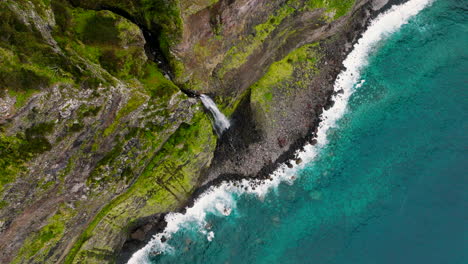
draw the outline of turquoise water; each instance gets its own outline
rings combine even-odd
[[[253,195],[232,194],[238,206],[226,217],[208,212],[206,219],[214,236],[211,243],[198,227],[189,223],[174,234],[168,242],[174,250],[170,253],[150,257],[153,263],[340,263],[433,263],[468,264],[468,106],[467,102],[468,74],[468,12],[466,1],[438,0],[420,13],[383,43],[371,55],[368,66],[362,72],[361,79],[366,81],[350,97],[348,111],[338,122],[338,126],[328,132],[329,142],[316,159],[298,172],[294,184],[280,184],[276,191],[271,191],[261,200]]]

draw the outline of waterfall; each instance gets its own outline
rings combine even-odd
[[[228,119],[226,117],[218,108],[212,99],[208,96],[204,94],[203,93],[200,97],[200,98],[204,106],[207,110],[209,110],[213,117],[213,125],[218,136],[219,138],[222,134],[222,133],[230,127],[230,123]]]

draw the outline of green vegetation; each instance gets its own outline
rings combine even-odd
[[[51,122],[47,123],[40,123],[33,126],[25,130],[25,141],[27,142],[23,147],[23,151],[30,154],[31,157],[33,154],[40,153],[50,150],[52,147],[48,140],[45,137],[45,135],[50,133],[53,131],[54,123]]]
[[[218,0],[191,0],[189,1],[181,1],[181,5],[182,5],[181,9],[184,13],[185,17],[196,13],[201,10],[209,7],[213,5],[218,2],[220,1]]]
[[[103,134],[106,137],[113,133],[119,124],[121,124],[120,120],[125,116],[134,111],[143,104],[146,100],[145,96],[137,92],[135,92],[124,107],[120,109],[115,118],[113,123],[107,128],[105,129]]]
[[[155,87],[148,87],[151,85],[163,85],[167,88],[172,82],[168,81],[160,72],[155,64],[147,60],[142,47],[145,40],[141,37],[140,28],[128,20],[108,11],[102,11],[86,10],[79,8],[72,8],[61,2],[56,9],[61,12],[58,16],[63,16],[64,13],[68,14],[63,17],[56,32],[55,36],[61,47],[66,50],[76,52],[81,56],[88,59],[92,62],[99,64],[111,74],[117,78],[129,81],[136,78],[143,82],[149,89],[154,90]],[[123,0],[122,3],[109,3],[108,6],[116,6],[125,10],[134,5]],[[84,6],[97,7],[98,1],[94,1],[91,4],[84,1],[76,4]],[[131,9],[129,13],[136,12],[136,10]],[[151,8],[152,4],[143,8]],[[63,32],[59,29],[66,29]],[[158,14],[158,19],[161,19]],[[144,22],[150,23],[151,21]]]
[[[0,200],[0,209],[2,209],[8,205],[8,202],[3,200]]]
[[[17,109],[18,109],[24,106],[28,100],[33,95],[38,91],[34,89],[28,89],[23,91],[9,90],[8,93],[9,96],[12,97],[16,98],[15,107]]]
[[[88,45],[119,45],[120,41],[119,35],[119,31],[116,24],[117,24],[118,17],[114,14],[106,11],[100,12],[87,11],[81,14],[84,15],[84,19],[80,21],[81,20],[76,19],[78,23],[83,23],[82,25],[78,24],[76,30],[81,40],[84,43]]]
[[[281,23],[285,19],[298,10],[324,8],[328,14],[333,16],[326,18],[331,21],[339,18],[347,13],[351,9],[355,2],[355,0],[306,0],[305,5],[301,5],[300,1],[294,0],[288,0],[285,4],[266,20],[266,22],[255,26],[255,33],[249,36],[239,44],[237,46],[233,46],[227,53],[222,67],[217,73],[218,78],[222,78],[230,70],[238,68],[246,62],[251,54],[256,50],[261,47],[262,44]]]
[[[149,93],[151,101],[151,103],[160,102],[167,102],[173,94],[179,91],[178,89],[170,80],[166,79],[153,63],[148,63],[145,74],[140,81],[144,84],[145,90],[143,95],[140,91],[133,91],[130,98],[125,106],[121,108],[114,119],[114,121],[109,127],[104,130],[104,136],[108,136],[114,132],[117,126],[122,125],[121,119],[136,110],[144,103],[148,100],[148,97],[144,94]]]
[[[3,134],[0,134],[0,193],[3,189],[4,185],[14,181],[14,180],[21,172],[26,170],[24,163],[40,153],[50,150],[51,144],[44,136],[53,131],[53,123],[40,123],[26,129],[25,134],[20,133],[15,136],[7,136]]]
[[[23,164],[29,157],[24,155],[22,148],[25,142],[17,137],[11,136],[6,136],[0,133],[0,193],[3,189],[4,185],[9,183],[13,181],[20,172],[25,169]]]
[[[55,51],[53,47],[46,41],[33,25],[28,25],[19,20],[17,15],[11,11],[5,2],[0,2],[0,30],[2,34],[0,37],[0,56],[2,60],[0,67],[0,96],[3,96],[5,91],[8,90],[9,95],[16,97],[16,108],[21,108],[33,94],[44,88],[60,82],[67,83],[80,82],[94,78],[92,73],[83,70],[83,65],[78,66],[70,61],[77,59],[72,56],[65,56]]]
[[[121,10],[133,17],[137,23],[143,25],[154,34],[158,34],[159,45],[165,56],[165,57],[170,59],[170,63],[176,74],[182,71],[181,66],[177,60],[173,56],[168,49],[173,46],[181,39],[183,22],[182,21],[180,7],[180,1],[178,0],[169,1],[165,0],[142,0],[136,2],[132,0],[115,1],[113,0],[69,0],[76,6],[91,9],[98,9],[102,6],[112,7],[116,9]]]
[[[61,205],[58,210],[53,216],[48,219],[48,223],[32,236],[27,239],[20,250],[19,254],[17,256],[11,263],[22,263],[25,257],[29,259],[33,258],[35,262],[39,263],[43,263],[47,261],[48,257],[48,253],[52,247],[58,243],[64,235],[65,229],[65,225],[76,213],[72,210],[64,205]]]
[[[296,10],[297,0],[290,0],[281,7],[275,14],[270,16],[265,23],[255,26],[255,34],[249,35],[245,41],[238,46],[234,46],[227,52],[225,61],[223,63],[223,67],[217,72],[218,78],[222,78],[226,72],[239,67],[246,62],[248,58],[254,51],[260,47],[263,42],[285,18],[292,14]]]
[[[87,180],[87,184],[90,185],[94,184],[98,184],[103,181],[107,181],[116,180],[115,178],[109,179],[114,174],[106,173],[109,169],[108,165],[109,165],[121,154],[123,146],[123,142],[117,142],[117,143],[112,150],[107,153],[97,164],[95,168],[91,173]],[[102,177],[105,175],[109,175],[109,177],[105,178]],[[99,180],[95,180],[98,176]],[[114,170],[116,169],[118,168],[114,168]]]
[[[183,23],[180,8],[180,0],[167,1],[163,0],[141,0],[141,4],[142,6],[141,11],[145,20],[146,24],[151,26],[147,27],[156,31],[153,25],[158,25],[161,29],[159,40],[159,44],[161,49],[167,58],[173,58],[170,62],[175,69],[175,60],[171,54],[169,48],[175,45],[179,41],[182,36],[182,31]]]
[[[251,102],[255,105],[259,106],[263,111],[268,112],[274,96],[274,92],[278,91],[278,87],[281,87],[280,92],[291,85],[287,82],[292,78],[295,68],[303,68],[313,70],[315,69],[315,64],[318,59],[318,55],[315,50],[318,44],[307,44],[291,52],[281,60],[273,63],[261,79],[251,86]]]
[[[97,114],[101,109],[101,107],[99,106],[91,106],[81,105],[77,111],[79,120],[81,120],[84,118],[92,116],[96,116]]]
[[[242,94],[238,95],[234,98],[235,97],[222,97],[216,98],[216,102],[218,102],[218,106],[223,113],[228,117],[232,115],[236,110],[241,102],[248,96],[250,96],[250,90],[246,89]]]
[[[77,263],[92,255],[92,250],[84,247],[85,243],[97,232],[107,234],[112,231],[103,231],[111,226],[118,231],[129,227],[134,219],[148,215],[155,211],[162,212],[175,209],[179,200],[184,199],[193,191],[193,187],[200,169],[206,166],[209,162],[216,143],[216,138],[211,130],[210,121],[204,113],[199,112],[193,119],[191,124],[182,124],[176,132],[166,141],[162,147],[151,159],[135,183],[124,193],[105,206],[96,216],[77,241],[67,257],[65,263]],[[143,200],[147,201],[143,208],[135,208],[139,203],[135,200]],[[112,224],[106,222],[112,220]]]
[[[68,5],[68,1],[67,3],[66,0],[52,0],[51,3],[51,7],[54,14],[55,19],[57,27],[55,29],[56,32],[66,32],[71,25],[72,18],[72,14]]]
[[[143,40],[141,37],[139,28],[133,23],[108,11],[102,11],[84,10],[79,8],[75,8],[68,11],[69,15],[56,31],[55,36],[61,47],[71,52],[76,52],[81,56],[88,59],[94,63],[99,64],[111,74],[118,78],[126,80],[134,78],[140,78],[144,73],[143,68],[147,60],[142,48]],[[68,10],[65,4],[59,6]],[[59,29],[64,29],[64,31],[59,31]]]
[[[307,0],[306,2],[306,6],[311,9],[320,8],[326,8],[327,12],[332,13],[333,13],[333,16],[329,18],[332,20],[337,19],[344,15],[351,9],[355,2],[355,0]]]
[[[0,96],[7,94],[16,98],[16,109],[24,106],[32,95],[39,92],[48,93],[48,86],[57,85],[64,99],[76,98],[70,96],[78,87],[96,89],[88,102],[80,102],[81,106],[73,112],[70,119],[59,119],[56,129],[60,129],[60,138],[45,137],[54,131],[56,112],[49,114],[42,107],[36,119],[55,121],[38,123],[14,135],[0,134],[0,193],[6,184],[12,183],[22,173],[27,173],[28,162],[38,155],[52,149],[52,144],[61,139],[63,144],[72,144],[72,140],[65,142],[69,136],[85,128],[115,139],[116,145],[104,154],[93,174],[108,173],[107,165],[115,172],[120,169],[120,177],[102,179],[102,181],[88,181],[90,188],[94,185],[115,187],[115,182],[122,183],[122,177],[132,180],[146,167],[143,173],[130,189],[105,206],[78,240],[69,256],[75,256],[87,240],[96,232],[102,233],[102,223],[109,221],[108,216],[117,218],[115,225],[119,232],[138,217],[159,211],[172,210],[191,193],[200,169],[208,164],[215,146],[216,138],[213,134],[209,119],[201,112],[193,119],[192,124],[184,124],[169,138],[170,134],[177,128],[173,122],[181,123],[180,118],[160,125],[159,130],[124,127],[131,113],[137,111],[147,100],[158,111],[155,115],[166,117],[172,112],[167,102],[180,90],[170,81],[166,79],[154,63],[147,61],[139,28],[129,21],[108,11],[87,10],[71,6],[67,0],[31,0],[36,12],[47,19],[50,4],[57,24],[52,33],[53,40],[44,38],[31,21],[28,25],[18,19],[5,2],[0,2],[0,58]],[[37,233],[30,234],[13,262],[45,262],[53,255],[57,245],[70,229],[66,222],[74,223],[72,210],[61,206],[58,210]],[[134,9],[135,1],[113,1],[116,5],[128,7],[131,14],[139,13],[143,24],[156,31],[161,27],[161,45],[168,54],[168,47],[176,42],[181,29],[180,11],[174,1],[157,0],[153,1],[142,0],[138,10]],[[131,87],[128,101],[117,112],[104,132],[90,119],[101,111],[101,106],[94,106],[97,96],[102,96],[101,91],[118,82]],[[59,172],[58,181],[39,178],[37,191],[33,194],[40,197],[52,189],[64,192],[63,183],[78,164],[78,159],[93,155],[97,149],[91,149],[90,154],[79,151],[89,151],[90,142],[83,142],[78,151],[72,150],[67,166]],[[127,163],[119,164],[125,142],[138,137],[145,150],[138,149],[136,160],[130,154]],[[149,202],[141,208],[134,208],[135,199]],[[27,11],[30,4],[23,0],[18,0],[20,7]],[[25,125],[38,121],[29,116],[24,119]],[[117,132],[129,129],[124,137],[116,136]],[[102,139],[96,137],[95,145],[102,143]],[[0,202],[0,209],[9,205],[5,202]],[[111,199],[113,188],[104,199]],[[83,207],[76,202],[77,209],[83,211]],[[95,203],[98,198],[92,197],[90,201]],[[67,257],[68,262],[73,261],[73,257]],[[57,47],[50,43],[57,40]],[[106,2],[97,0],[92,2]]]
[[[31,64],[22,62],[23,59],[17,53],[12,51],[8,45],[1,41],[0,42],[0,57],[2,58],[2,62],[0,65],[0,86],[3,90],[0,90],[0,96],[4,96],[5,90],[8,90],[10,96],[18,96],[17,98],[16,107],[21,107],[32,94],[38,91],[38,88],[45,87],[51,84],[54,80],[54,72],[49,68],[35,64]],[[1,19],[1,10],[0,13],[0,25],[2,24]]]
[[[160,101],[165,101],[171,97],[175,93],[179,91],[179,87],[175,86],[173,82],[165,78],[161,72],[154,63],[148,63],[145,69],[145,73],[141,80],[145,87],[145,88],[149,93],[152,98]]]

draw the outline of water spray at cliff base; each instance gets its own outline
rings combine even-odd
[[[361,86],[366,80],[360,80],[360,71],[367,65],[369,56],[381,41],[385,40],[389,35],[395,32],[410,19],[431,3],[433,0],[410,0],[404,4],[395,6],[375,19],[361,37],[343,63],[346,69],[339,74],[334,85],[334,91],[341,91],[333,96],[334,106],[323,112],[316,139],[318,144],[304,146],[304,150],[295,154],[305,162],[290,169],[284,163],[271,176],[271,180],[262,181],[245,179],[234,184],[233,182],[224,182],[218,186],[214,186],[210,188],[196,200],[193,207],[187,209],[185,213],[171,213],[166,216],[167,226],[163,232],[158,234],[143,248],[134,254],[128,263],[133,264],[150,263],[150,254],[170,254],[175,250],[170,244],[170,237],[181,228],[195,226],[210,241],[217,235],[206,229],[207,224],[205,219],[207,214],[214,214],[226,218],[236,207],[236,198],[240,195],[256,195],[259,199],[263,198],[268,191],[273,190],[282,182],[293,183],[297,171],[315,158],[327,143],[327,131],[331,128],[336,127],[337,121],[346,113],[348,101],[353,92]],[[216,107],[209,108],[214,104],[211,99],[202,95],[201,99],[207,109],[212,113],[215,120],[215,129],[222,132],[229,127],[229,123]],[[163,236],[169,240],[165,242],[160,242]],[[254,188],[252,183],[256,184]]]

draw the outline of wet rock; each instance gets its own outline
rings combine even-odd
[[[278,146],[281,148],[285,147],[287,143],[287,139],[284,137],[278,137],[277,142],[278,140]]]
[[[162,254],[162,252],[161,251],[153,250],[155,251],[151,251],[149,254],[150,256],[155,257]]]
[[[154,226],[150,223],[149,223],[145,225],[144,225],[143,229],[145,233],[149,232],[153,227]]]
[[[141,229],[137,229],[136,231],[132,233],[130,237],[133,239],[141,241],[144,241],[145,237],[145,232],[142,230]]]
[[[302,163],[302,159],[300,158],[299,158],[295,160],[296,164],[298,165]]]

